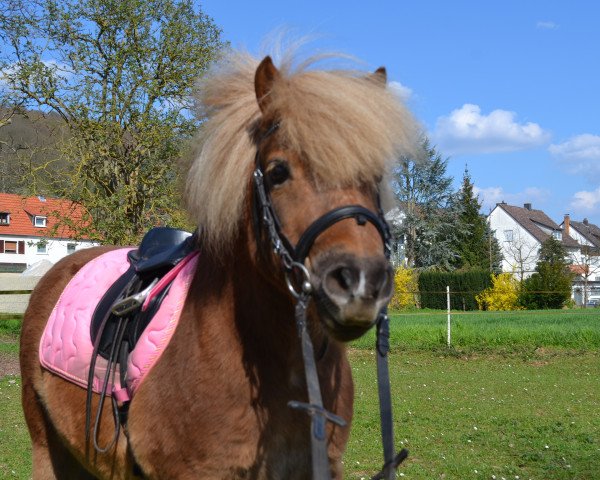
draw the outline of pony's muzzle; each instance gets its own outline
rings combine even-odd
[[[337,254],[328,257],[325,261],[320,264],[317,274],[320,281],[317,298],[317,304],[327,325],[333,329],[336,336],[356,338],[361,335],[374,324],[380,311],[387,303],[391,297],[393,288],[393,271],[387,260],[383,257],[358,258],[348,254]]]

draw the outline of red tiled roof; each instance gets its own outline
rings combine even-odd
[[[38,197],[25,197],[15,194],[0,193],[0,213],[10,213],[10,225],[0,224],[0,235],[33,236],[51,238],[72,238],[76,236],[75,232],[66,225],[60,225],[59,218],[64,217],[75,223],[82,221],[85,211],[82,205],[66,200]],[[47,217],[46,227],[34,227],[34,216],[43,216]]]

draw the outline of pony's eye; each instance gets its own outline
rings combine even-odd
[[[267,174],[269,182],[273,186],[279,185],[283,183],[290,178],[290,170],[289,166],[286,162],[282,161],[277,161],[273,167],[268,170]]]

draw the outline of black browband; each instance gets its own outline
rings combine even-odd
[[[380,204],[379,196],[377,196],[377,204],[378,212],[376,213],[360,205],[348,205],[336,208],[326,213],[312,222],[303,233],[295,247],[291,243],[281,230],[281,224],[272,204],[268,189],[264,182],[264,173],[261,166],[259,150],[257,145],[254,176],[255,198],[260,209],[254,208],[255,212],[261,211],[263,221],[267,224],[267,230],[276,253],[283,257],[284,267],[290,271],[290,260],[298,264],[303,264],[311,248],[318,236],[335,223],[353,217],[359,225],[365,225],[367,221],[375,226],[383,241],[385,254],[389,259],[391,237],[389,227],[384,217]],[[259,144],[278,129],[279,124],[274,123],[259,140]]]

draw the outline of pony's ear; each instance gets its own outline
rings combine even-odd
[[[387,82],[387,75],[386,68],[382,66],[377,69],[374,73],[369,75],[369,79],[383,86],[385,86]]]
[[[266,56],[262,61],[258,67],[255,74],[255,91],[258,104],[263,114],[266,110],[269,103],[269,94],[274,82],[279,78],[280,74],[276,67],[274,65],[270,56]]]

